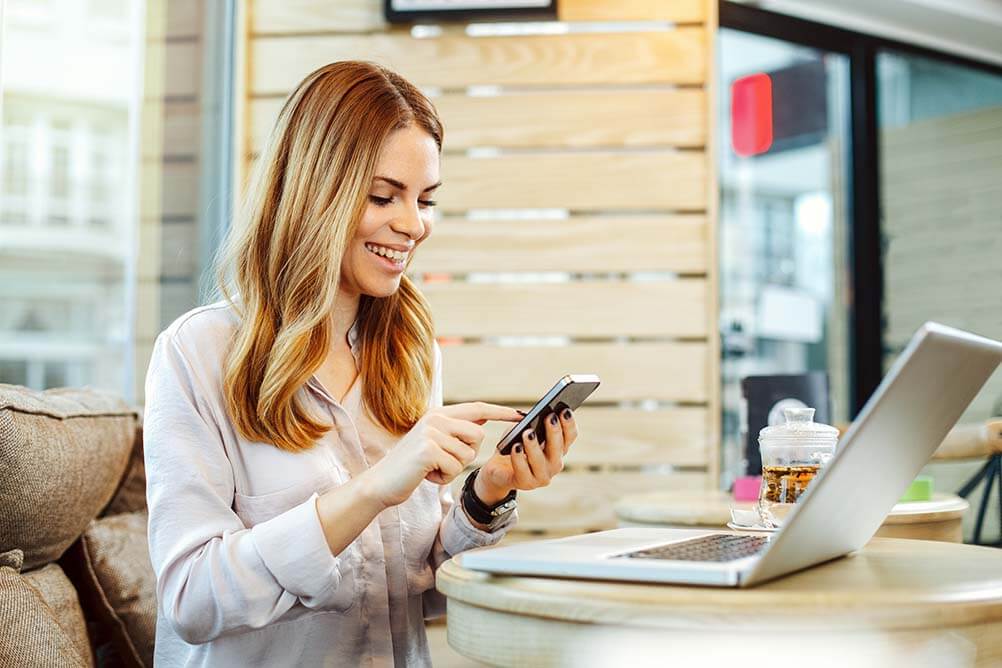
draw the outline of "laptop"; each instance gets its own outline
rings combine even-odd
[[[508,546],[475,549],[458,556],[462,567],[496,573],[736,587],[749,587],[847,554],[863,547],[880,527],[889,512],[1002,360],[1002,343],[931,322],[922,326],[896,361],[836,449],[834,457],[808,487],[778,532],[770,535],[699,530],[647,528],[619,529],[560,539],[527,542]]]

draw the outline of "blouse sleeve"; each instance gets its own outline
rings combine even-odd
[[[342,562],[329,551],[315,508],[316,497],[248,530],[232,509],[235,488],[232,468],[225,451],[221,430],[198,377],[168,329],[156,341],[146,381],[146,403],[144,421],[144,448],[146,461],[150,556],[155,571],[158,602],[163,616],[181,638],[190,643],[205,643],[223,635],[261,628],[277,619],[298,602],[309,608],[325,608],[338,597]]]
[[[441,485],[439,493],[443,519],[429,558],[433,569],[437,570],[440,565],[453,556],[471,548],[493,545],[500,541],[517,520],[517,511],[511,513],[504,523],[488,533],[474,526],[459,504],[455,502],[449,485]],[[442,367],[440,347],[435,343],[435,370],[430,408],[443,406]],[[444,597],[433,589],[425,593],[425,615],[429,618],[442,615],[445,611]]]

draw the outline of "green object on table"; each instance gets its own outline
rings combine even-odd
[[[898,502],[928,501],[932,499],[933,489],[933,478],[929,476],[918,476],[910,485]]]

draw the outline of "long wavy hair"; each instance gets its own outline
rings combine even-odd
[[[443,128],[433,104],[414,86],[394,72],[371,62],[345,61],[326,65],[309,74],[288,97],[250,181],[239,222],[231,233],[217,267],[220,291],[241,318],[224,362],[224,401],[234,425],[243,437],[293,452],[308,449],[332,426],[302,406],[297,395],[325,359],[332,343],[333,313],[342,260],[363,215],[381,148],[392,131],[413,125],[426,131],[442,150]],[[431,391],[434,356],[434,330],[428,303],[405,274],[396,293],[384,299],[361,295],[356,322],[360,346],[360,370],[364,407],[377,422],[393,434],[406,433],[426,410]]]

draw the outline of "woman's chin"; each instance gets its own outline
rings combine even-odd
[[[396,279],[375,281],[368,282],[363,288],[362,293],[375,298],[385,298],[393,295],[399,289],[400,279]]]

